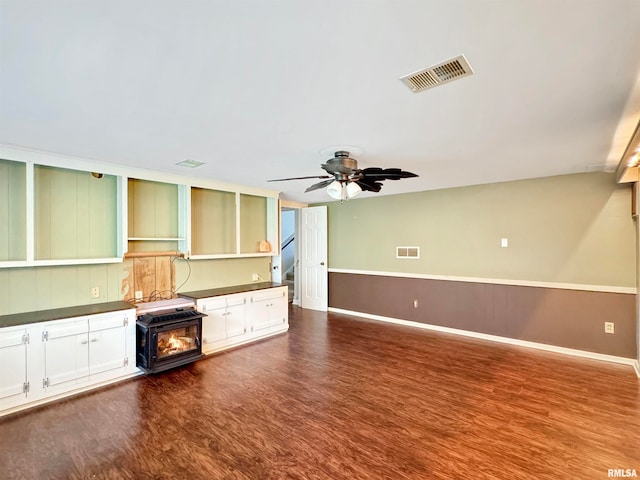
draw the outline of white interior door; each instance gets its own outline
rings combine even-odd
[[[328,270],[327,259],[327,211],[326,206],[300,208],[300,291],[301,307],[314,310],[327,311],[328,307],[328,283],[327,274]]]

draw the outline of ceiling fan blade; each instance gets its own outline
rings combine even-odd
[[[372,175],[381,174],[383,171],[383,169],[378,167],[369,167],[362,170],[361,171],[363,174],[368,175]]]
[[[389,168],[385,169],[374,167],[370,168],[366,168],[362,170],[362,173],[365,178],[371,178],[379,180],[398,180],[404,178],[418,177],[418,175],[408,171],[404,171],[399,168]]]
[[[360,186],[363,191],[379,192],[382,188],[383,184],[373,179],[362,178],[364,179],[357,180],[356,183]]]
[[[325,180],[312,185],[305,190],[305,193],[316,190],[320,189],[329,185],[335,181],[334,177],[329,179],[330,180]],[[319,177],[322,178],[327,178],[325,177]]]
[[[314,176],[294,177],[289,178],[275,179],[267,180],[268,182],[285,181],[291,180],[310,179],[318,179],[333,178],[333,177],[326,175],[323,175],[319,176]]]

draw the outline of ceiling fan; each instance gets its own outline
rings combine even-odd
[[[381,182],[385,180],[398,180],[404,178],[416,177],[419,175],[397,168],[384,168],[372,167],[358,170],[357,160],[350,158],[348,151],[336,151],[334,157],[321,164],[321,168],[325,170],[329,175],[296,177],[268,180],[268,182],[308,179],[326,179],[308,187],[304,193],[327,187],[327,193],[333,198],[344,201],[357,195],[362,191],[379,192],[383,186]]]

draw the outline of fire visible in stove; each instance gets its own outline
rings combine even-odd
[[[157,346],[159,357],[167,356],[194,349],[196,349],[195,341],[197,337],[197,333],[195,327],[191,326],[191,327],[160,333],[158,335],[158,346]]]

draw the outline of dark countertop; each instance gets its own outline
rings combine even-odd
[[[212,297],[238,293],[242,293],[260,290],[285,286],[287,284],[267,282],[259,282],[261,283],[256,283],[211,289],[196,291],[182,293],[178,293],[179,296],[193,299],[195,300]]]
[[[61,308],[5,315],[0,316],[0,328],[5,327],[10,327],[75,317],[125,310],[136,307],[132,304],[122,301],[116,301],[112,302],[100,303]]]

